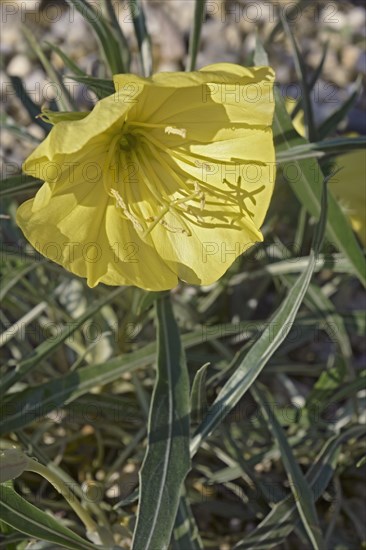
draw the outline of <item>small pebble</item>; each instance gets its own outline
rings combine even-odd
[[[26,55],[21,54],[17,54],[12,58],[7,67],[7,73],[12,76],[17,76],[23,78],[27,76],[32,70],[32,65],[30,61]]]
[[[348,23],[351,28],[356,29],[364,34],[365,33],[366,19],[366,12],[364,7],[358,6],[350,10],[347,16]]]

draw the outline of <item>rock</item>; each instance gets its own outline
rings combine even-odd
[[[174,24],[178,27],[181,32],[186,33],[191,31],[194,14],[194,3],[186,0],[174,0],[173,2],[169,2],[163,1],[161,4],[163,10],[169,17]],[[217,1],[213,2],[209,0],[206,5],[206,10],[209,14],[211,7],[217,8]],[[158,3],[154,2],[154,6]]]
[[[52,33],[54,37],[63,42],[70,32],[70,27],[75,24],[74,17],[74,10],[68,10],[63,12],[59,18],[53,23],[52,28]]]
[[[186,49],[182,34],[179,28],[165,12],[161,8],[159,5],[155,6],[155,4],[146,4],[146,15],[150,34],[154,45],[159,47],[159,57],[165,61],[177,60],[182,59],[186,52]]]
[[[51,87],[46,81],[45,72],[40,68],[36,68],[25,78],[23,83],[25,88],[33,101],[40,105],[45,101],[44,97],[48,95]]]
[[[178,62],[174,61],[160,61],[162,62],[158,64],[157,72],[172,72],[181,70],[181,68]]]
[[[280,65],[276,68],[275,72],[276,76],[276,82],[278,82],[282,84],[288,83],[290,79],[290,68],[284,65]]]
[[[347,16],[348,25],[353,29],[357,30],[363,34],[365,34],[366,18],[366,12],[364,7],[358,6],[350,10]]]
[[[27,76],[31,72],[32,68],[32,64],[26,56],[22,54],[16,54],[11,60],[7,67],[7,73],[11,76],[17,76],[23,78]]]
[[[238,51],[242,48],[243,44],[243,41],[242,36],[240,31],[236,25],[228,25],[225,30],[224,36],[227,43],[227,49],[230,50],[238,50]]]
[[[356,67],[358,60],[360,56],[360,48],[357,46],[350,44],[342,50],[342,59],[343,65],[349,69],[353,69]]]
[[[322,11],[320,17],[320,23],[327,27],[335,30],[336,31],[342,31],[347,24],[347,15],[337,8],[335,3],[325,3]]]
[[[32,123],[28,126],[27,130],[31,135],[40,141],[44,139],[45,135],[45,132],[38,124]]]

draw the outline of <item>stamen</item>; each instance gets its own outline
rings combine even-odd
[[[143,237],[145,237],[150,233],[169,211],[169,206],[166,206],[160,213],[159,215],[154,218],[154,220],[148,228],[147,228],[143,234]]]
[[[164,157],[164,155],[160,155],[159,158],[160,163],[164,165],[178,185],[178,188],[182,188],[189,192],[190,190],[182,179],[178,177],[175,171],[169,164]],[[148,139],[143,144],[148,147],[154,156],[156,156],[156,152],[152,146],[152,144],[166,153],[168,148],[162,146],[156,139],[150,138],[151,144]]]
[[[177,233],[179,232],[186,235],[187,236],[192,236],[192,234],[190,230],[189,230],[187,225],[186,227],[188,228],[181,228],[169,225],[165,220],[161,220],[160,222],[164,227],[164,228],[173,233]]]
[[[128,209],[123,199],[120,194],[116,190],[112,188],[110,191],[111,194],[115,199],[117,203],[117,207],[120,207],[122,210],[124,215],[133,223],[134,227],[140,231],[144,231],[142,226],[138,220]]]
[[[154,174],[149,164],[145,163],[143,155],[139,154],[138,151],[133,151],[132,154],[137,163],[137,165],[141,167],[142,178],[147,188],[154,197],[158,202],[158,203],[162,204],[162,199],[169,200],[167,194],[166,196],[165,191],[160,189],[160,195],[157,189],[159,188],[150,183],[149,176],[154,179]]]
[[[177,135],[183,138],[184,140],[186,137],[186,129],[182,128],[178,128],[170,126],[167,126],[165,129],[165,133],[169,135]]]
[[[178,135],[184,139],[186,138],[186,129],[182,128],[178,128],[174,126],[166,126],[166,124],[161,124],[147,123],[131,121],[130,123],[129,121],[129,127],[136,127],[157,129],[164,128],[165,132],[165,133],[169,134]]]

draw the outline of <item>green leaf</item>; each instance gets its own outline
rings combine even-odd
[[[276,156],[277,162],[285,162],[307,158],[313,158],[315,157],[320,158],[326,155],[337,155],[346,153],[365,148],[366,144],[366,136],[358,136],[360,137],[348,138],[341,138],[331,139],[324,141],[309,143],[292,147],[290,149],[278,152]]]
[[[139,50],[141,64],[144,76],[147,77],[151,76],[152,72],[152,57],[151,40],[146,25],[146,21],[141,0],[129,0],[129,4],[134,28]]]
[[[57,53],[64,63],[64,65],[76,75],[80,76],[84,76],[87,77],[88,75],[69,57],[57,46],[54,44],[45,41],[45,44],[49,47],[56,53]]]
[[[189,51],[187,63],[187,71],[193,71],[195,70],[197,55],[199,47],[201,32],[205,14],[205,8],[206,0],[195,0],[195,7],[193,24],[190,36],[189,47]]]
[[[181,489],[185,478],[190,469],[189,440],[189,377],[180,340],[179,330],[173,315],[169,296],[164,296],[156,301],[158,328],[158,344],[157,377],[151,402],[148,426],[148,445],[140,474],[140,493],[138,515],[132,543],[133,550],[139,550],[155,548],[168,548],[179,503]]]
[[[203,412],[208,409],[206,394],[206,387],[207,369],[210,363],[207,363],[200,368],[197,372],[194,379],[192,386],[191,395],[191,417],[192,423],[197,422],[197,423],[202,420]]]
[[[265,274],[275,277],[291,273],[296,273],[304,271],[308,265],[309,260],[307,256],[303,257],[297,257],[295,262],[294,258],[268,264],[257,270],[237,274],[232,277],[229,282],[229,286],[234,286],[240,284],[244,281],[251,280],[255,280],[259,277]],[[341,254],[329,254],[325,255],[319,255],[314,271],[318,272],[324,269],[329,269],[336,273],[347,273],[352,274],[353,270],[352,265],[348,259],[343,257]]]
[[[325,545],[322,535],[313,499],[311,488],[305,478],[292,452],[291,447],[281,426],[275,416],[272,412],[274,403],[273,398],[263,385],[257,384],[252,385],[251,393],[261,408],[264,417],[277,443],[280,450],[283,463],[290,483],[290,487],[295,499],[296,505],[303,524],[312,546],[316,550],[325,549]]]
[[[310,160],[296,160],[284,165],[283,172],[285,177],[297,197],[311,215],[318,218],[320,211],[322,184],[324,176],[318,163],[314,158]],[[329,241],[341,251],[352,263],[354,270],[362,284],[366,285],[366,264],[364,256],[349,222],[333,195],[329,191],[328,196],[328,213],[327,234]],[[294,146],[306,144],[306,140],[297,134],[292,124],[291,118],[287,112],[280,91],[275,87],[274,96],[276,105],[273,126],[276,143],[276,151],[280,152],[289,150]],[[257,40],[255,59],[256,64],[268,64],[268,58],[261,44]]]
[[[0,182],[0,197],[2,198],[11,196],[16,194],[33,191],[37,191],[40,186],[43,182],[40,180],[24,174],[18,174],[5,179]]]
[[[13,528],[30,536],[30,537],[51,542],[72,550],[95,550],[95,546],[84,540],[69,529],[63,526],[59,519],[57,520],[26,501],[11,488],[5,485],[0,485],[0,519]]]
[[[285,340],[293,325],[298,311],[308,288],[315,266],[320,247],[323,239],[327,213],[327,201],[326,182],[323,187],[321,214],[314,237],[312,248],[309,258],[309,263],[307,268],[304,272],[296,281],[285,299],[260,337],[247,353],[245,345],[243,352],[239,354],[238,365],[235,371],[223,387],[200,425],[197,429],[191,443],[191,449],[192,455],[196,452],[203,441],[222,421],[244,395],[281,344]]]
[[[49,61],[37,39],[29,27],[28,29],[24,24],[23,31],[25,36],[31,48],[38,57],[51,81],[59,86],[59,93],[57,93],[56,101],[60,109],[60,110],[69,111],[77,110],[77,107],[67,88],[65,86],[61,77]]]
[[[18,363],[17,368],[5,374],[0,381],[0,395],[5,393],[11,386],[23,378],[29,372],[38,365],[40,361],[44,359],[52,353],[55,349],[75,332],[86,321],[94,315],[105,305],[111,301],[125,289],[123,287],[116,289],[98,301],[81,316],[66,327],[55,337],[47,340],[37,347],[31,355]]]
[[[184,489],[180,500],[174,528],[172,546],[173,550],[203,550],[203,546],[201,538],[199,534],[196,522],[194,518],[188,498]]]
[[[366,456],[363,457],[357,462],[356,467],[359,468],[366,464]]]
[[[341,388],[336,391],[332,391],[330,395],[323,394],[323,398],[319,401],[317,401],[317,412],[321,413],[330,403],[336,402],[350,397],[354,398],[356,393],[362,390],[366,390],[366,374],[364,370],[363,373],[357,378],[348,383],[344,383]],[[325,382],[323,378],[323,383]],[[330,380],[327,381],[330,383]]]
[[[18,98],[19,98],[30,117],[31,121],[39,126],[47,133],[51,130],[51,126],[39,118],[41,111],[40,107],[32,100],[24,86],[22,81],[20,77],[14,76],[10,76],[11,82],[15,92]]]
[[[3,402],[0,421],[0,435],[26,426],[54,410],[74,401],[79,397],[87,393],[96,386],[110,383],[118,379],[123,373],[130,372],[152,363],[156,354],[156,344],[152,343],[142,348],[128,354],[118,356],[108,361],[79,369],[74,372],[70,372],[61,377],[8,396],[7,400]],[[185,349],[202,343],[203,338],[207,341],[217,338],[226,334],[218,327],[213,328],[206,335],[204,331],[205,327],[201,329],[183,336],[182,341]],[[60,340],[55,338],[57,344],[51,339],[40,345],[35,351],[36,356],[43,359],[56,349],[61,339],[65,339],[70,333],[71,327],[67,334],[61,333]],[[79,319],[74,322],[79,326]],[[37,360],[31,368],[37,365]],[[241,331],[239,326],[236,331]]]
[[[352,354],[351,345],[343,318],[340,314],[338,314],[331,300],[325,295],[320,287],[315,283],[309,285],[308,291],[304,301],[309,308],[322,317],[326,323],[323,330],[327,331],[331,339],[338,344],[340,350],[346,363],[351,360]],[[293,277],[285,277],[287,286],[291,287],[293,283]]]
[[[324,47],[322,57],[319,64],[316,69],[308,84],[308,88],[309,92],[312,91],[322,72],[326,58],[329,46],[329,42],[327,42]],[[302,108],[302,99],[301,96],[295,107],[291,113],[291,118],[294,119],[297,114]]]
[[[4,116],[0,116],[0,125],[3,130],[7,130],[16,136],[17,138],[26,140],[32,142],[35,146],[39,144],[41,140],[29,133],[26,129],[11,122]]]
[[[101,99],[105,97],[109,96],[115,93],[114,85],[112,80],[106,79],[102,79],[94,77],[86,76],[78,76],[66,75],[71,79],[85,85],[93,91],[94,91],[98,98]]]
[[[6,449],[0,452],[0,484],[10,480],[14,479],[19,476],[27,469],[28,461],[28,457],[22,452],[16,449]]]
[[[239,542],[234,546],[233,550],[240,550],[267,549],[279,547],[282,542],[292,531],[297,523],[293,521],[297,514],[297,509],[295,500],[293,495],[289,495],[274,506],[271,511],[249,536]],[[347,439],[355,437],[360,437],[366,433],[366,426],[354,426],[340,435],[335,436],[329,439],[323,447],[315,461],[308,471],[305,477],[312,490],[314,501],[318,500],[327,487],[334,473],[339,452],[339,448]]]
[[[288,20],[292,20],[294,18],[298,15],[300,9],[302,9],[304,5],[308,4],[308,0],[299,0],[285,12]],[[266,47],[274,43],[275,38],[279,32],[283,31],[283,27],[281,19],[279,17],[279,21],[277,21],[266,41]],[[275,4],[278,11],[284,8],[281,5]]]
[[[114,28],[103,15],[99,10],[94,9],[94,7],[85,0],[67,0],[70,4],[74,6],[91,25],[99,40],[102,53],[104,56],[110,69],[112,75],[126,72],[126,69],[122,52],[125,45],[120,42],[120,35],[117,36]]]
[[[121,55],[123,63],[124,72],[130,72],[130,68],[131,56],[127,40],[124,34],[117,18],[115,10],[113,4],[110,0],[102,0],[102,4],[104,9],[106,13],[106,17],[109,23],[113,29],[118,40],[120,44],[121,51]]]
[[[44,260],[36,261],[29,265],[25,267],[22,265],[16,268],[11,269],[11,272],[4,275],[1,282],[0,293],[0,303],[9,291],[24,277],[39,266],[48,262],[45,258]]]
[[[311,91],[307,83],[307,73],[306,66],[290,26],[285,16],[281,16],[282,23],[286,34],[290,40],[294,54],[294,59],[297,76],[301,85],[301,91],[302,103],[304,111],[305,124],[307,131],[307,136],[310,142],[316,141],[317,137],[317,130],[314,121],[313,107],[311,101]]]
[[[323,139],[336,130],[338,125],[347,115],[356,102],[359,95],[362,84],[362,78],[359,78],[355,84],[355,90],[345,102],[320,125],[319,130],[319,139]]]

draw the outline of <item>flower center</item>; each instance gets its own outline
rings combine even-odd
[[[114,199],[115,206],[125,220],[129,220],[142,237],[147,237],[158,224],[169,232],[180,233],[188,237],[192,235],[193,225],[206,226],[219,223],[239,228],[242,218],[252,220],[254,214],[249,209],[246,201],[256,204],[255,195],[264,189],[263,185],[249,192],[242,188],[242,177],[238,177],[236,183],[222,178],[222,188],[194,179],[187,179],[187,174],[171,162],[173,152],[184,159],[184,150],[178,146],[171,149],[164,139],[159,137],[159,132],[153,134],[149,130],[161,130],[163,135],[169,135],[171,140],[186,141],[186,129],[162,124],[153,124],[129,121],[122,133],[115,135],[111,142],[106,156],[103,174],[104,185],[108,195]],[[196,158],[195,164],[199,168],[201,161]]]
[[[122,134],[119,143],[120,148],[124,151],[130,151],[137,143],[136,137],[129,133],[125,133],[127,134]]]

